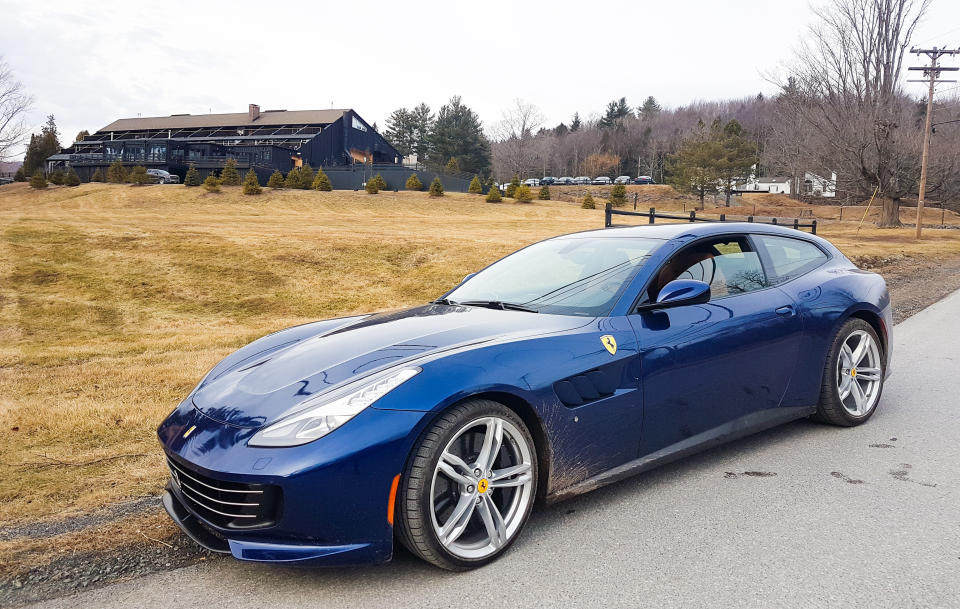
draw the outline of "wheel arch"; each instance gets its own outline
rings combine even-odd
[[[880,340],[883,353],[883,359],[886,360],[888,351],[888,334],[882,318],[878,313],[868,309],[859,309],[852,312],[841,321],[840,327],[850,319],[856,318],[865,321],[873,328]]]
[[[527,427],[533,439],[537,456],[539,472],[537,483],[537,501],[542,502],[545,496],[552,469],[552,453],[547,433],[542,421],[531,404],[525,399],[512,393],[501,391],[484,391],[468,395],[444,408],[444,411],[470,400],[479,399],[485,399],[501,403],[518,415]]]

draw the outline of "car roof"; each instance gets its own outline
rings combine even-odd
[[[735,233],[768,234],[799,238],[823,243],[821,238],[783,226],[742,222],[705,222],[703,223],[673,223],[605,228],[558,236],[552,239],[577,238],[649,238],[667,240],[690,236],[697,237]]]

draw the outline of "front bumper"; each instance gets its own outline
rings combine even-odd
[[[337,566],[386,562],[393,557],[392,492],[394,478],[401,472],[415,438],[432,415],[423,412],[367,410],[330,435],[304,446],[284,448],[261,448],[246,446],[253,431],[224,425],[204,415],[191,406],[182,404],[157,431],[168,458],[175,464],[220,481],[253,485],[275,485],[282,490],[282,508],[276,521],[260,527],[232,528],[217,526],[172,478],[163,497],[163,505],[172,519],[194,542],[212,551],[230,554],[241,560],[315,566]]]

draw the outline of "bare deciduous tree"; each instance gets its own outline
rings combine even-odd
[[[28,131],[25,121],[25,117],[33,102],[32,97],[26,94],[21,83],[16,79],[12,69],[6,61],[0,55],[0,161],[12,156],[13,149],[23,142],[24,138]]]
[[[545,119],[537,106],[527,103],[520,99],[516,99],[512,108],[504,112],[502,120],[494,126],[494,134],[499,141],[499,145],[495,147],[495,153],[494,166],[500,166],[509,174],[514,174],[525,177],[538,166],[538,149],[533,145],[534,134],[541,126]]]
[[[930,0],[830,0],[826,7],[815,10],[820,22],[811,27],[811,39],[801,48],[792,74],[796,80],[785,86],[781,100],[788,104],[794,116],[792,121],[811,131],[798,143],[807,157],[815,160],[821,171],[837,171],[839,188],[864,199],[876,191],[885,201],[880,226],[899,226],[899,201],[916,189],[916,147],[920,132],[906,117],[908,103],[900,87],[903,61],[916,25],[929,6]]]

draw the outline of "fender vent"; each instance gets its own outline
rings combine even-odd
[[[612,395],[618,386],[618,380],[607,371],[596,369],[558,381],[554,385],[554,389],[561,402],[568,407],[574,407]]]

